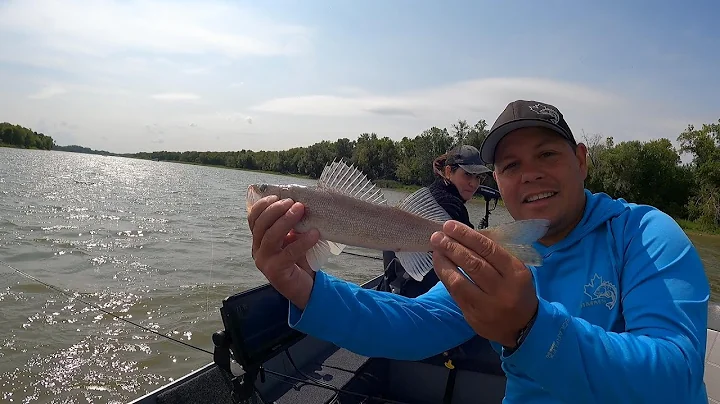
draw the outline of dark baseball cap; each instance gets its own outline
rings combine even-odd
[[[555,106],[545,103],[535,101],[517,100],[508,104],[504,110],[497,119],[488,134],[481,147],[481,153],[482,159],[485,163],[490,164],[494,163],[494,157],[496,148],[499,142],[509,133],[517,129],[529,127],[544,127],[554,131],[572,143],[576,143],[575,139],[561,112]]]
[[[466,171],[475,174],[480,174],[490,172],[491,170],[483,164],[483,161],[477,148],[470,145],[463,145],[450,150],[447,154],[446,165],[457,165]]]

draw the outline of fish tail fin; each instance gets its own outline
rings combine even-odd
[[[452,218],[440,205],[435,199],[430,191],[428,187],[423,187],[409,195],[395,206],[399,209],[417,215],[426,219],[442,223]],[[396,252],[396,256],[407,273],[416,281],[421,281],[427,273],[433,270],[432,252],[400,252]]]
[[[510,253],[528,265],[538,266],[542,264],[542,258],[532,245],[533,243],[546,234],[550,223],[547,219],[529,219],[527,220],[520,220],[505,224],[481,231],[486,234]]]
[[[310,267],[313,271],[317,271],[323,267],[328,261],[330,257],[334,255],[336,256],[340,254],[346,246],[343,244],[338,243],[321,239],[306,253],[306,258]]]

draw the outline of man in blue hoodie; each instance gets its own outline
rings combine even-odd
[[[577,143],[558,108],[540,102],[519,100],[509,104],[494,124],[481,150],[484,161],[496,165],[494,174],[506,207],[514,219],[545,218],[551,222],[547,234],[533,245],[545,259],[541,267],[527,267],[489,239],[458,222],[449,221],[431,237],[435,270],[442,282],[416,299],[362,288],[321,271],[314,272],[307,267],[304,254],[318,239],[317,230],[298,235],[290,231],[303,215],[302,204],[270,197],[257,201],[248,216],[256,265],[279,292],[290,300],[289,323],[294,328],[362,355],[409,360],[421,360],[461,344],[477,334],[489,340],[500,355],[507,378],[505,403],[596,403],[623,402],[708,403],[703,380],[709,286],[701,260],[691,242],[673,219],[657,209],[590,192],[583,187],[587,172],[585,145]]]

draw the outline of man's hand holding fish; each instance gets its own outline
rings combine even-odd
[[[514,348],[526,328],[534,317],[538,307],[538,301],[531,273],[523,263],[489,238],[461,223],[454,221],[447,221],[443,227],[443,231],[433,234],[431,241],[434,247],[433,260],[436,273],[460,308],[465,318],[476,333],[492,341],[496,341],[509,348]],[[459,271],[458,267],[463,269],[467,277]]]
[[[302,204],[286,199],[279,201],[277,196],[272,195],[261,199],[255,203],[248,214],[248,223],[253,235],[252,254],[256,265],[272,285],[291,302],[300,308],[304,308],[310,296],[314,279],[314,272],[310,269],[305,256],[306,252],[318,242],[319,233],[314,229],[302,234],[296,233],[292,228],[302,219],[304,212],[304,208]]]

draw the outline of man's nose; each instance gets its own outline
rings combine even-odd
[[[544,175],[541,171],[534,169],[527,169],[529,170],[525,170],[522,174],[522,182],[529,182],[536,181],[541,179],[545,176]]]

